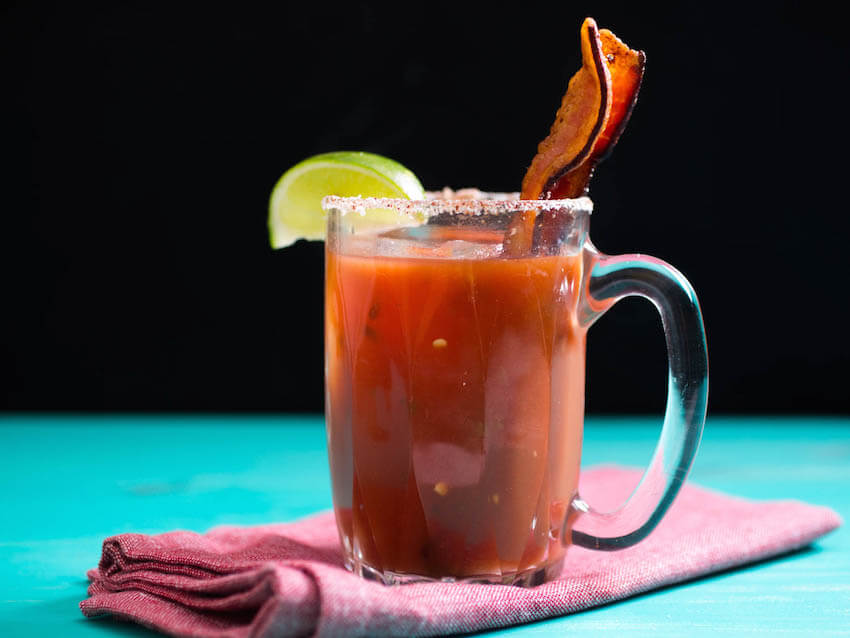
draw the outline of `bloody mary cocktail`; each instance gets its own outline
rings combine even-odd
[[[335,152],[311,157],[290,168],[275,185],[270,202],[269,227],[273,246],[285,246],[299,238],[326,238],[326,416],[335,510],[345,565],[357,574],[391,583],[427,579],[480,581],[530,585],[555,577],[568,545],[607,551],[627,548],[647,537],[669,509],[692,465],[704,424],[708,381],[705,336],[696,295],[683,275],[661,260],[642,254],[607,256],[588,240],[589,180],[619,139],[635,105],[645,66],[645,56],[587,17],[580,30],[582,65],[570,80],[548,136],[540,142],[516,197],[485,197],[480,193],[427,195],[415,175],[396,162],[369,153]],[[577,494],[583,411],[585,332],[619,300],[629,296],[649,298],[661,316],[668,353],[668,397],[661,437],[647,472],[625,504],[612,512],[598,513]],[[328,225],[316,213],[319,194]]]

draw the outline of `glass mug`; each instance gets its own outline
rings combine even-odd
[[[472,200],[406,200],[326,197],[322,204],[328,215],[325,300],[326,416],[334,508],[346,565],[354,573],[389,584],[429,580],[535,585],[558,576],[569,544],[607,551],[631,546],[647,536],[662,518],[685,479],[702,436],[707,401],[707,359],[704,330],[696,295],[685,278],[667,263],[644,255],[606,256],[597,251],[588,238],[591,199],[523,201],[499,196]],[[668,351],[669,379],[666,412],[659,442],[644,478],[624,506],[612,513],[597,513],[578,496],[584,405],[585,348],[587,328],[617,301],[632,294],[649,298],[661,314]]]

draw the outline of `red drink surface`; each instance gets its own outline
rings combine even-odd
[[[439,578],[503,577],[560,562],[564,551],[559,539],[577,486],[583,419],[585,332],[575,321],[581,274],[581,256],[456,258],[424,256],[368,256],[336,253],[328,249],[326,267],[327,426],[336,515],[347,558],[379,571]]]

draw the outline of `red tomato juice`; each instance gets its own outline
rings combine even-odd
[[[559,564],[565,552],[560,540],[577,486],[583,421],[585,333],[575,319],[581,276],[581,256],[455,258],[429,255],[379,256],[337,253],[328,248],[326,263],[326,336],[327,426],[335,511],[349,568],[364,567],[381,573],[436,578],[481,578],[508,582],[518,574]]]

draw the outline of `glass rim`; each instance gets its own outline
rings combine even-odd
[[[372,197],[344,197],[331,195],[323,197],[321,204],[324,211],[335,209],[343,213],[361,213],[368,209],[388,209],[412,216],[423,215],[430,217],[446,213],[478,216],[483,215],[500,215],[532,210],[539,211],[568,211],[574,213],[592,213],[594,202],[587,196],[571,199],[527,200],[509,197],[514,194],[488,193],[489,198],[465,199],[436,199],[414,200],[398,198]]]

